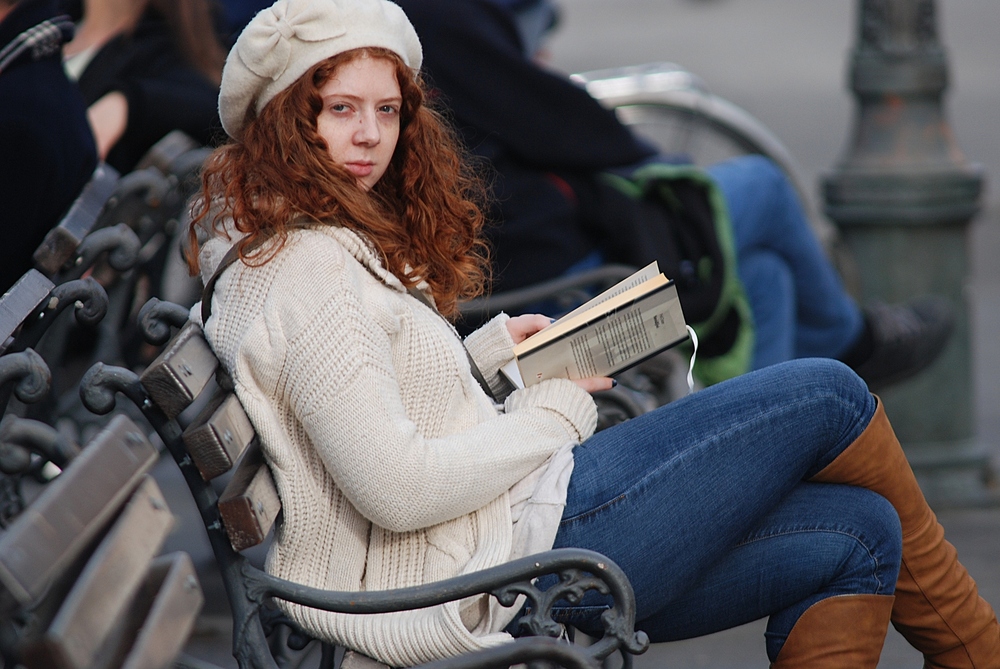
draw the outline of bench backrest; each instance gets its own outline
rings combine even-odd
[[[11,339],[28,317],[46,301],[54,287],[54,283],[38,271],[33,269],[25,273],[0,299],[0,354],[6,349]]]
[[[229,383],[212,384],[221,366],[196,323],[188,323],[179,331],[141,375],[140,380],[151,398],[169,419],[175,418],[200,398],[207,399],[204,407],[185,429],[182,438],[187,452],[206,482],[232,470],[236,464],[236,470],[219,499],[218,508],[224,528],[234,550],[238,552],[262,543],[271,529],[280,509],[280,501],[270,471],[265,462],[252,426]],[[205,393],[212,393],[211,398],[201,398]]]
[[[107,164],[100,163],[59,224],[49,231],[42,243],[36,250],[33,257],[36,266],[49,276],[56,274],[65,263],[70,260],[81,242],[93,228],[103,208],[113,194],[119,178],[118,172]]]
[[[155,558],[175,520],[155,480],[146,474],[158,458],[158,451],[130,419],[120,413],[111,420],[43,491],[0,538],[0,623],[14,629],[15,649],[5,648],[5,654],[15,653],[28,669],[86,669],[92,667],[164,667],[181,651],[204,600],[190,558],[183,552]]]

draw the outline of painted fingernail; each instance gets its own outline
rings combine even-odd
[[[556,322],[556,319],[554,318],[550,318],[550,324]]]
[[[612,388],[613,388],[617,387],[618,383],[619,382],[615,379],[612,379]]]

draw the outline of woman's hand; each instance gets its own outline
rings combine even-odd
[[[601,391],[609,390],[618,384],[612,378],[608,377],[591,377],[583,379],[573,380],[578,386],[590,393]]]
[[[527,314],[518,316],[512,317],[506,322],[506,326],[515,344],[519,344],[530,336],[543,329],[553,322],[551,318],[540,314]]]
[[[507,321],[506,326],[515,344],[519,344],[527,338],[549,326],[554,320],[546,316],[538,314],[529,314],[512,317]],[[580,387],[590,393],[609,390],[616,385],[615,381],[608,377],[592,377],[572,381]]]

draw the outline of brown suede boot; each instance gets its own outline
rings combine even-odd
[[[770,665],[774,669],[876,669],[887,631],[894,599],[891,595],[858,594],[836,596],[821,600],[807,609],[797,621],[788,636],[775,662]]]
[[[979,596],[976,584],[957,558],[957,550],[944,539],[944,531],[926,502],[879,400],[875,415],[858,439],[815,477],[814,481],[856,485],[879,493],[891,503],[900,517],[903,537],[902,558],[891,622],[910,644],[924,655],[926,669],[1000,669],[1000,627],[992,607]]]

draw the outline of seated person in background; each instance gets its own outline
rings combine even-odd
[[[635,591],[639,627],[655,642],[702,635],[767,616],[766,652],[775,669],[875,669],[890,620],[926,658],[926,667],[1000,668],[1000,626],[928,508],[881,405],[857,375],[840,362],[815,358],[779,364],[731,379],[594,434],[598,414],[590,392],[611,388],[611,378],[548,379],[522,390],[505,386],[497,370],[512,359],[513,346],[551,323],[546,315],[497,316],[462,342],[452,326],[460,300],[481,293],[487,276],[480,183],[472,176],[449,129],[426,103],[421,76],[421,42],[398,6],[384,0],[280,0],[251,20],[229,55],[220,90],[220,115],[230,141],[208,157],[190,234],[192,267],[215,292],[206,296],[205,336],[222,362],[257,432],[281,498],[282,513],[266,563],[269,573],[313,587],[357,591],[415,586],[497,565],[558,546],[603,552],[623,568]],[[426,608],[379,615],[344,615],[278,602],[310,634],[364,653],[391,666],[409,666],[507,642],[506,628],[519,612],[486,596]],[[605,601],[596,595],[561,611],[584,632],[598,628]]]
[[[32,255],[49,230],[57,224],[90,178],[97,164],[96,148],[86,117],[86,107],[78,90],[66,77],[61,65],[61,44],[72,32],[72,23],[58,11],[56,0],[0,0],[0,293],[6,292],[33,264]]]
[[[257,12],[271,5],[267,0],[220,0],[219,4],[223,10],[224,24],[224,33],[230,43],[236,39],[245,26]]]
[[[226,52],[217,35],[213,14],[207,0],[82,0],[82,7],[71,8],[79,19],[76,35],[64,48],[66,70],[78,84],[88,105],[88,112],[101,157],[123,174],[131,171],[144,154],[158,141],[172,130],[182,130],[201,144],[211,145],[220,133],[217,112],[218,85]]]
[[[426,75],[433,94],[440,95],[469,148],[496,170],[496,205],[490,213],[495,222],[487,231],[494,248],[495,290],[513,289],[576,271],[603,261],[642,266],[663,256],[644,231],[663,224],[662,213],[608,188],[600,174],[610,171],[625,172],[665,159],[577,85],[539,65],[533,58],[554,19],[552,4],[543,0],[398,0],[423,39]],[[759,368],[788,359],[815,356],[844,360],[875,388],[902,380],[928,366],[944,348],[953,326],[953,311],[944,299],[922,298],[903,306],[873,305],[863,311],[848,294],[808,224],[793,187],[774,163],[760,156],[746,156],[711,167],[706,171],[722,191],[732,224],[738,275],[745,289],[756,334],[750,368]],[[699,323],[683,284],[677,283],[690,322]]]

